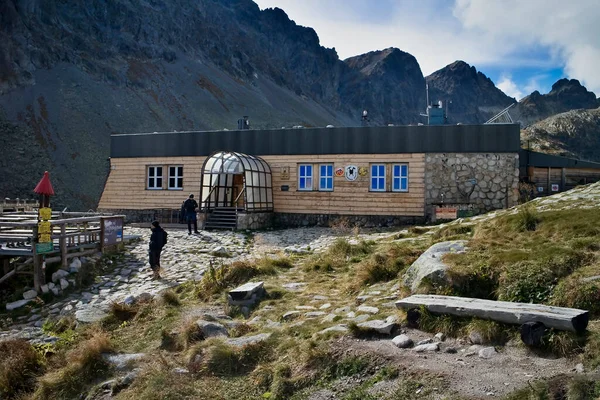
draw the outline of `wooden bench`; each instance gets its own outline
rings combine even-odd
[[[434,295],[414,295],[395,302],[398,308],[410,310],[415,310],[423,306],[430,312],[434,314],[447,314],[462,317],[475,317],[483,319],[492,320],[508,324],[515,324],[522,325],[534,323],[543,324],[544,327],[580,333],[586,330],[589,320],[589,312],[584,310],[525,303],[519,303],[459,297]]]

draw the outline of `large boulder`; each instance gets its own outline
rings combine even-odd
[[[442,261],[443,256],[449,253],[460,253],[465,251],[467,241],[463,240],[442,242],[433,245],[420,256],[409,268],[405,274],[403,282],[405,286],[409,286],[414,293],[420,286],[424,279],[434,284],[447,284],[447,278],[446,271],[449,266]]]

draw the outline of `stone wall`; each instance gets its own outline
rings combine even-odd
[[[275,213],[274,216],[273,226],[279,228],[287,228],[313,226],[336,227],[344,227],[350,229],[354,227],[370,228],[379,227],[386,227],[421,224],[425,222],[425,217],[388,216],[372,215],[368,216],[346,215],[320,214],[281,213]]]
[[[157,220],[164,224],[171,223],[179,223],[179,210],[158,210],[150,209],[142,210],[120,209],[98,209],[99,212],[115,215],[125,215],[125,223],[150,223],[155,220]],[[203,214],[199,214],[198,219],[200,228],[200,218],[203,218]]]
[[[268,228],[273,226],[274,213],[269,212],[267,213],[239,213],[238,216],[237,226],[239,230],[243,230],[248,229],[252,230]]]
[[[518,153],[427,153],[425,159],[425,199],[427,216],[431,217],[436,203],[467,205],[475,213],[480,213],[496,209],[511,207],[517,204],[518,198],[519,164]]]

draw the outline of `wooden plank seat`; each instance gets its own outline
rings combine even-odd
[[[431,295],[414,295],[395,302],[398,308],[413,310],[423,306],[430,312],[434,314],[447,314],[462,317],[475,317],[510,324],[542,323],[545,327],[575,332],[582,332],[586,330],[589,319],[589,312],[585,310],[548,306],[539,304],[519,303],[449,296]]]

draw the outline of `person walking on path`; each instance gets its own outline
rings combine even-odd
[[[150,239],[149,248],[149,258],[150,266],[153,272],[153,279],[160,279],[160,257],[162,249],[166,245],[167,241],[167,233],[160,225],[158,221],[153,221],[151,230],[152,232]]]
[[[194,195],[190,194],[188,199],[184,203],[183,207],[185,211],[185,216],[188,226],[188,235],[192,235],[192,230],[191,226],[193,221],[194,229],[194,233],[199,234],[197,226],[197,214],[196,214],[198,207],[198,203],[194,199]]]

